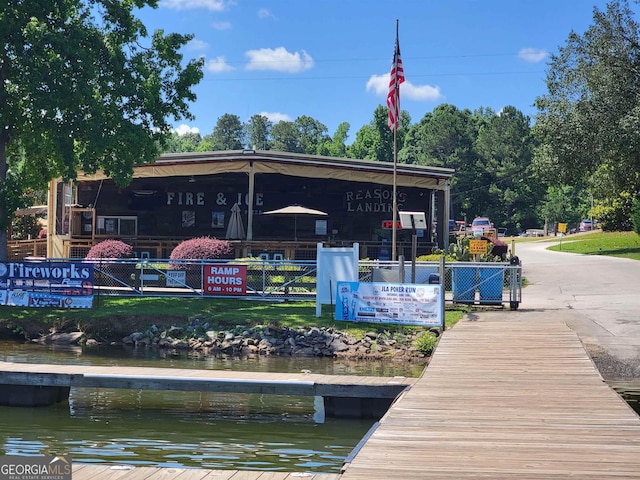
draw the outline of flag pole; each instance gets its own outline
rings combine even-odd
[[[397,258],[397,219],[398,215],[397,206],[397,129],[400,111],[399,106],[398,58],[399,46],[399,19],[396,19],[396,36],[394,50],[394,57],[392,69],[395,73],[393,80],[395,82],[393,90],[395,114],[395,128],[393,128],[393,174],[392,197],[392,208],[393,212],[392,221],[392,253],[391,258],[394,263]]]
[[[397,207],[397,129],[395,129],[393,133],[393,175],[392,198],[392,207],[393,213],[392,222],[393,220],[392,229],[392,261],[396,262],[396,255],[397,251],[396,246],[397,232],[396,234],[397,226],[397,218],[398,214]],[[397,90],[396,92],[396,105],[398,99]]]

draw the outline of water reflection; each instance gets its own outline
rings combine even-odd
[[[175,352],[150,348],[128,348],[117,346],[101,346],[86,348],[74,346],[63,346],[43,345],[0,341],[0,361],[23,363],[38,363],[83,365],[156,367],[225,370],[277,372],[299,372],[303,370],[309,370],[314,373],[341,375],[355,375],[395,376],[418,377],[424,369],[424,364],[413,362],[387,360],[378,361],[335,360],[331,358],[307,357],[277,357],[259,356],[244,358],[222,356],[214,357],[200,354],[196,352]]]
[[[77,462],[100,463],[122,463],[130,465],[227,469],[338,472],[344,459],[370,427],[372,421],[328,419],[323,425],[312,422],[313,400],[307,398],[249,395],[227,395],[114,390],[73,389],[69,404],[24,410],[0,406],[0,453],[7,455],[68,454]]]
[[[0,407],[0,455],[71,455],[74,461],[86,463],[121,463],[131,465],[170,467],[195,467],[217,469],[303,471],[338,473],[346,457],[371,427],[372,420],[327,419],[323,424],[314,422],[313,398],[274,395],[219,394],[215,393],[94,389],[72,389],[69,403],[32,409]],[[13,362],[86,365],[135,366],[282,372],[309,370],[315,373],[393,376],[420,376],[425,365],[388,361],[381,362],[347,361],[319,358],[257,357],[253,358],[209,357],[191,353],[174,354],[164,351],[115,347],[82,348],[9,342],[0,342],[0,360]]]
[[[635,380],[625,381],[618,381],[611,383],[612,388],[629,404],[634,411],[640,415],[640,378]]]

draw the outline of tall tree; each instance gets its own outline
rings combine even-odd
[[[346,143],[350,126],[349,122],[342,122],[338,127],[331,140],[325,140],[318,148],[318,155],[340,157],[347,157],[347,148]]]
[[[461,110],[451,104],[442,104],[435,108],[433,112],[425,115],[419,123],[410,127],[401,150],[398,155],[399,161],[416,164],[452,168],[457,171],[452,181],[452,214],[457,217],[472,217],[478,215],[485,215],[484,208],[488,180],[483,178],[484,171],[480,172],[481,166],[473,145],[477,135],[478,119],[470,110]]]
[[[274,150],[295,153],[302,153],[302,149],[300,145],[299,132],[294,122],[288,121],[280,121],[274,125],[271,130],[272,148]]]
[[[42,0],[37,2],[2,2],[0,8],[0,150],[0,259],[6,259],[6,229],[25,189],[29,187],[43,188],[49,179],[59,176],[72,180],[80,168],[91,173],[101,168],[121,186],[129,183],[134,164],[155,160],[160,144],[170,131],[170,119],[191,118],[187,103],[196,99],[190,88],[202,79],[202,60],[191,61],[184,65],[179,49],[193,37],[156,31],[149,39],[145,26],[133,14],[134,8],[157,7],[157,0],[116,1],[108,0]]]
[[[330,139],[328,135],[328,130],[326,126],[317,120],[311,117],[303,115],[297,118],[294,122],[299,133],[299,142],[302,153],[311,154],[317,154],[319,148],[322,144]]]
[[[394,146],[393,133],[388,126],[388,110],[386,106],[379,105],[374,111],[373,118],[369,125],[363,126],[356,134],[356,138],[350,151],[350,157],[355,158],[368,159],[389,162],[393,162],[394,158]],[[401,111],[399,126],[397,130],[397,146],[398,150],[402,149],[405,134],[409,128],[411,121],[410,115],[405,111]]]
[[[270,132],[273,125],[271,121],[265,116],[257,114],[251,117],[245,126],[245,137],[247,140],[247,148],[254,148],[260,150],[268,150],[270,141]]]
[[[534,145],[529,118],[513,106],[506,106],[498,115],[489,109],[476,113],[483,116],[475,143],[475,149],[481,160],[481,174],[488,184],[485,208],[485,213],[491,217],[495,224],[505,227],[512,231],[519,230],[518,225],[525,228],[535,226],[537,222],[536,206],[544,199],[545,185],[533,173],[531,165],[533,157]]]
[[[638,27],[627,1],[618,0],[609,2],[605,11],[593,8],[593,23],[582,36],[572,31],[565,45],[552,57],[546,80],[548,93],[535,100],[538,111],[535,130],[542,143],[535,158],[539,175],[545,175],[549,182],[572,185],[596,180],[607,182],[613,189],[595,189],[615,195],[623,191],[636,192],[640,189],[640,40]],[[599,178],[592,177],[597,172]]]
[[[176,132],[172,132],[167,138],[163,149],[163,153],[176,153],[193,152],[197,151],[202,139],[199,133],[191,132],[180,134]]]
[[[210,150],[239,150],[243,148],[244,144],[244,127],[238,115],[230,114],[223,114],[217,121],[212,133],[203,137],[203,142],[208,142],[210,145]]]

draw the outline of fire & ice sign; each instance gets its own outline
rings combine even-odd
[[[429,326],[443,326],[443,306],[441,285],[345,282],[337,282],[337,289],[335,319],[359,322],[382,323]]]
[[[27,307],[83,308],[92,308],[94,289],[94,266],[90,263],[82,263],[50,261],[40,262],[14,262],[0,263],[0,304],[5,305]]]
[[[247,267],[243,265],[204,265],[204,294],[213,295],[245,295],[246,287]]]

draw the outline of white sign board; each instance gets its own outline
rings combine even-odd
[[[335,295],[337,281],[358,282],[359,243],[355,243],[352,248],[324,248],[321,243],[317,243],[316,304],[316,316],[319,317],[321,313],[321,306],[324,304],[336,304]]]
[[[178,270],[166,270],[166,287],[186,287],[186,271]]]
[[[336,302],[335,319],[345,321],[430,326],[443,327],[443,298],[441,285],[375,283],[339,282],[337,286],[338,301]]]

